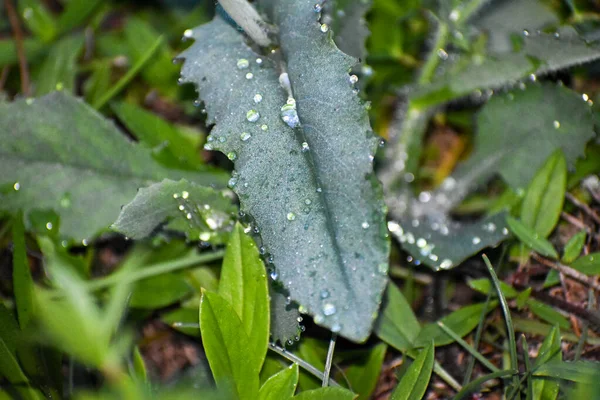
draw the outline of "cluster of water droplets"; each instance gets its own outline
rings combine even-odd
[[[189,191],[185,191],[173,193],[172,197],[175,201],[177,205],[177,209],[188,222],[189,227],[194,231],[198,230],[198,239],[203,242],[208,242],[216,235],[218,231],[225,229],[233,223],[226,213],[214,209],[208,204],[198,204],[192,201]]]

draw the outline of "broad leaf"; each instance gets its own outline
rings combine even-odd
[[[218,292],[220,296],[230,304],[240,319],[249,341],[249,347],[246,352],[254,352],[252,356],[246,354],[246,358],[254,363],[256,368],[260,370],[267,351],[269,335],[269,298],[266,272],[255,243],[252,238],[245,234],[241,225],[237,224],[231,234],[223,262]]]
[[[408,350],[419,335],[421,327],[410,305],[402,293],[396,285],[392,283],[387,288],[381,312],[375,324],[374,330],[378,337],[398,350],[403,352]]]
[[[555,258],[558,258],[558,254],[550,242],[528,228],[520,221],[507,215],[506,220],[511,231],[522,242],[527,246],[544,256]]]
[[[64,92],[56,92],[38,99],[22,100],[8,104],[0,104],[0,125],[10,127],[3,136],[3,145],[0,151],[0,184],[5,190],[0,192],[0,208],[12,212],[22,208],[26,218],[26,223],[30,226],[28,218],[33,210],[54,210],[60,217],[60,232],[65,236],[81,241],[108,227],[117,218],[121,206],[134,197],[137,188],[168,177],[183,178],[206,185],[223,183],[223,176],[208,169],[196,173],[168,170],[155,163],[148,152],[127,140],[115,127],[84,103]],[[56,230],[57,226],[47,225],[48,229]],[[86,223],[80,223],[84,216]]]
[[[230,182],[240,199],[242,211],[252,216],[259,228],[265,249],[271,255],[279,279],[295,301],[320,324],[354,341],[363,341],[368,337],[386,283],[388,245],[381,190],[373,174],[372,160],[378,144],[371,131],[365,107],[353,91],[348,71],[357,61],[335,48],[326,28],[318,23],[312,0],[266,4],[266,12],[280,29],[279,41],[287,72],[281,80],[290,92],[279,86],[279,67],[274,60],[258,56],[245,42],[242,35],[218,17],[211,22],[193,30],[195,44],[182,54],[186,61],[182,71],[183,81],[196,83],[207,111],[209,123],[216,123],[206,147],[221,151],[234,162],[236,172]]]
[[[231,391],[233,398],[242,399],[256,399],[259,391],[259,381],[260,365],[257,365],[253,357],[248,357],[248,352],[251,348],[249,339],[245,329],[236,312],[228,302],[217,294],[205,291],[202,297],[200,308],[200,326],[204,349],[217,386],[220,390]]]
[[[557,37],[551,34],[541,33],[535,33],[522,37],[523,43],[521,50],[515,53],[493,53],[484,58],[480,55],[475,55],[473,60],[463,60],[439,77],[431,84],[420,88],[411,94],[412,103],[420,108],[431,106],[462,97],[477,90],[501,88],[512,85],[529,76],[541,75],[593,61],[600,58],[600,47],[589,45],[582,39],[573,34],[567,34]]]
[[[459,166],[453,177],[458,181],[465,179],[470,182],[481,182],[497,172],[512,188],[524,188],[529,184],[535,173],[549,156],[559,148],[563,150],[568,166],[572,167],[578,157],[583,155],[586,142],[594,136],[594,121],[589,104],[578,94],[564,87],[547,83],[543,84],[529,84],[525,90],[517,89],[502,95],[494,96],[477,116],[478,133],[474,153],[466,162]]]
[[[389,400],[418,400],[422,399],[429,383],[434,363],[434,344],[431,343],[423,349],[415,359],[406,372],[391,396]]]
[[[258,400],[287,400],[292,398],[296,389],[299,373],[297,364],[292,364],[287,368],[274,375],[266,381],[260,389]]]
[[[530,311],[534,314],[539,318],[553,325],[558,325],[562,329],[568,330],[571,328],[571,324],[567,318],[559,312],[552,307],[544,303],[531,298],[529,298],[526,303]]]
[[[208,187],[203,187],[184,180],[176,181],[164,180],[145,188],[141,188],[131,202],[124,206],[112,228],[134,239],[140,239],[151,235],[161,224],[166,223],[165,229],[185,232],[188,239],[193,240],[200,240],[217,244],[221,244],[234,223],[232,217],[236,209],[224,195]]]
[[[551,156],[550,156],[541,169],[536,173],[529,186],[521,207],[521,222],[526,226],[538,234],[543,237],[548,237],[554,228],[560,217],[564,201],[567,173],[566,160],[559,149]]]
[[[357,400],[365,400],[370,399],[372,394],[376,387],[380,375],[382,371],[382,366],[386,355],[387,347],[384,343],[380,343],[368,351],[368,352],[362,359],[354,360],[352,364],[345,370],[344,374],[350,385],[353,392],[359,394]]]

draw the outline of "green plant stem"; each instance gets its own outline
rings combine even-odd
[[[93,107],[98,110],[102,109],[109,101],[127,86],[130,82],[143,68],[150,60],[163,43],[163,36],[160,36],[142,56],[140,60],[106,93],[93,104]]]
[[[323,387],[329,386],[328,382],[329,382],[330,373],[332,364],[336,341],[337,337],[337,333],[332,333],[327,355],[324,372],[322,383]]]
[[[504,315],[509,343],[510,360],[511,370],[518,370],[518,360],[516,348],[516,342],[514,329],[508,304],[502,292],[498,278],[487,256],[484,254],[482,257],[490,275],[500,302],[502,310]],[[513,384],[518,387],[519,385],[519,379],[515,376],[513,379]]]
[[[435,16],[431,16],[437,24],[437,30],[435,36],[434,42],[431,48],[424,64],[421,70],[421,75],[419,76],[418,83],[422,85],[430,83],[440,62],[440,58],[438,54],[439,49],[443,50],[448,41],[449,35],[449,28],[447,24],[439,19]]]
[[[94,280],[86,283],[85,289],[89,291],[97,291],[118,284],[127,284],[158,275],[192,267],[197,265],[214,261],[223,258],[225,251],[221,250],[218,251],[191,256],[183,259],[156,264],[143,269],[132,272],[122,273],[117,272],[106,277]],[[56,296],[62,296],[60,290],[56,290]]]
[[[492,372],[500,371],[500,369],[495,366],[482,355],[474,348],[465,341],[458,335],[441,321],[438,321],[437,323],[443,331],[453,338],[456,342],[460,345]]]
[[[322,381],[324,377],[324,373],[320,371],[312,365],[303,360],[292,353],[272,343],[269,343],[269,349],[272,351],[294,363],[298,364],[299,366]],[[329,379],[329,385],[337,387],[342,387],[337,382],[330,378]]]
[[[533,400],[533,389],[531,377],[532,373],[532,367],[530,361],[528,352],[529,350],[527,342],[524,333],[521,337],[522,343],[523,353],[523,357],[525,365],[525,371],[527,383],[527,395],[526,400]]]
[[[495,372],[481,377],[471,382],[460,390],[454,398],[453,400],[459,400],[463,399],[467,395],[475,391],[485,382],[493,379],[502,378],[510,376],[515,376],[519,372],[515,370],[503,370],[501,371]]]
[[[486,299],[485,306],[481,313],[480,319],[478,325],[476,332],[475,331],[474,346],[473,344],[474,349],[478,349],[481,340],[485,318],[491,299],[491,292],[488,292]],[[471,356],[464,378],[463,385],[467,385],[471,378],[475,363],[475,358]]]

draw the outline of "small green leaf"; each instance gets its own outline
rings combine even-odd
[[[194,183],[224,185],[224,175],[205,167],[201,172],[189,172],[169,170],[158,165],[145,149],[129,141],[108,121],[84,103],[66,92],[56,92],[40,98],[0,104],[0,124],[13,127],[3,136],[3,145],[0,151],[0,185],[8,185],[16,190],[0,193],[0,209],[12,212],[22,208],[25,216],[26,226],[31,212],[36,209],[52,210],[60,216],[60,234],[78,241],[87,240],[116,220],[121,206],[134,197],[136,188],[170,177],[177,179],[187,178]],[[47,225],[55,231],[58,227]],[[85,214],[85,223],[80,222]]]
[[[516,303],[518,308],[521,309],[526,305],[528,300],[530,299],[532,289],[533,288],[529,287],[520,293],[519,293],[516,298]]]
[[[246,330],[234,308],[228,302],[218,294],[204,291],[202,297],[199,315],[202,340],[205,352],[218,389],[225,391],[231,391],[233,398],[253,400],[258,397],[260,365],[257,365],[255,357],[249,357],[249,353],[252,349]]]
[[[528,309],[541,319],[553,325],[557,325],[561,328],[567,330],[571,329],[571,325],[567,318],[550,306],[534,299],[530,298],[527,302]]]
[[[252,358],[247,353],[245,357],[252,361],[260,371],[267,351],[269,335],[269,303],[267,281],[265,268],[260,258],[259,252],[253,239],[244,233],[243,228],[238,222],[231,233],[223,263],[218,293],[224,299],[231,305],[241,320],[249,341],[250,347],[246,350],[254,353]]]
[[[558,254],[550,242],[543,238],[519,221],[507,215],[506,220],[511,231],[516,235],[519,240],[532,249],[542,255],[556,259],[559,257]]]
[[[538,352],[538,356],[534,363],[534,370],[540,366],[548,362],[552,362],[561,361],[562,357],[561,348],[561,339],[559,329],[555,325],[544,340]],[[533,384],[534,399],[545,400],[556,400],[559,392],[559,383],[550,379],[545,379],[534,379]]]
[[[548,237],[554,228],[560,217],[564,201],[566,186],[567,167],[565,158],[560,149],[551,155],[545,163],[538,171],[532,180],[528,188],[522,204],[521,213],[521,222],[542,237]]]
[[[45,95],[55,91],[65,90],[73,93],[75,89],[75,81],[77,73],[77,60],[84,44],[84,35],[72,35],[64,38],[53,44],[49,53],[41,67],[38,79],[36,83],[36,92],[37,96]]]
[[[468,281],[468,285],[473,289],[481,293],[486,294],[490,293],[494,294],[495,293],[491,280],[484,278],[480,278],[482,279],[470,280]],[[503,295],[507,298],[515,298],[519,293],[510,285],[504,282],[500,282],[501,287]]]
[[[574,362],[556,361],[544,363],[544,364],[538,367],[534,373],[534,377],[545,377],[557,380],[563,380],[587,384],[595,384],[598,379],[598,362],[580,361]]]
[[[356,396],[351,392],[346,389],[339,388],[333,387],[326,387],[302,392],[298,395],[292,398],[299,400],[353,400]]]
[[[590,254],[579,257],[578,259],[571,263],[571,267],[587,275],[596,275],[600,274],[600,252],[590,253]]]
[[[28,29],[37,36],[44,42],[49,42],[56,36],[57,30],[56,22],[50,12],[41,0],[18,0],[18,10],[24,21]]]
[[[354,360],[352,364],[345,370],[345,376],[350,385],[351,390],[358,394],[357,400],[366,400],[370,399],[372,394],[376,387],[380,375],[387,350],[387,345],[380,343],[369,350],[366,356],[359,360]]]
[[[498,301],[491,301],[486,309],[486,304],[482,303],[474,304],[460,308],[459,310],[453,312],[440,320],[445,325],[457,334],[458,336],[463,337],[473,330],[478,324],[483,311],[487,313],[497,307]],[[430,341],[434,341],[436,346],[442,346],[454,342],[453,338],[446,333],[437,323],[429,323],[419,332],[415,342],[415,347],[419,347],[427,345]]]
[[[58,29],[60,33],[64,33],[73,29],[82,24],[85,20],[89,18],[99,9],[102,4],[104,4],[102,0],[71,0],[64,5],[64,9],[59,16],[57,23]]]
[[[140,239],[151,235],[157,227],[166,222],[166,229],[175,230],[185,232],[189,240],[200,240],[217,244],[222,243],[233,223],[232,216],[236,210],[230,200],[220,193],[211,188],[200,186],[184,180],[176,181],[164,180],[148,187],[139,189],[134,199],[123,207],[112,228],[134,239]]]
[[[193,289],[187,282],[183,275],[175,273],[169,273],[141,280],[135,284],[133,292],[131,296],[129,305],[134,308],[147,309],[153,309],[165,307],[174,303],[189,295]]]
[[[157,160],[169,168],[194,169],[198,167],[202,164],[199,156],[198,149],[185,137],[177,127],[154,114],[143,109],[131,103],[122,102],[112,104],[111,108],[116,113],[118,117],[127,127],[141,142],[155,150],[153,154]]]
[[[562,262],[568,264],[572,263],[578,258],[581,253],[587,237],[586,231],[582,230],[576,234],[571,237],[565,246],[562,258]]]
[[[299,375],[298,364],[293,364],[274,375],[266,381],[260,389],[258,399],[261,400],[286,400],[292,398],[296,389]]]
[[[133,373],[138,380],[142,382],[146,382],[148,378],[147,376],[147,372],[143,357],[142,356],[138,346],[135,346],[133,350],[132,363],[132,367]]]
[[[399,384],[391,395],[390,400],[422,400],[430,380],[434,362],[434,344],[432,343],[423,349],[415,359],[402,378]]]
[[[25,234],[22,218],[22,214],[18,213],[14,219],[12,227],[13,247],[13,285],[16,305],[20,328],[25,329],[30,321],[33,310],[33,288],[34,286],[26,251]]]
[[[384,296],[383,305],[378,318],[375,323],[374,330],[378,337],[398,350],[403,352],[408,350],[419,335],[421,327],[410,305],[398,287],[394,284],[390,282]]]
[[[20,332],[19,328],[15,320],[9,311],[0,303],[0,375],[7,379],[13,385],[14,385],[22,397],[27,400],[40,400],[44,397],[34,389],[29,386],[30,384],[17,359],[17,343]]]
[[[166,43],[163,42],[152,58],[152,62],[147,64],[143,69],[141,73],[145,80],[154,87],[158,87],[167,92],[172,91],[177,88],[173,86],[173,82],[177,79],[178,66],[172,64],[173,57]],[[129,17],[124,29],[125,39],[133,64],[137,63],[142,61],[149,44],[157,41],[160,36],[150,24],[138,17]]]

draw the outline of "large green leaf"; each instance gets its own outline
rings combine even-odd
[[[291,366],[274,375],[266,381],[260,389],[259,394],[259,400],[287,400],[292,398],[297,387],[299,373],[297,364],[292,364]]]
[[[232,227],[235,208],[224,195],[208,187],[199,186],[184,180],[176,181],[164,180],[145,188],[141,188],[131,202],[124,206],[112,228],[134,239],[140,239],[148,236],[163,223],[167,223],[165,229],[184,231],[190,240],[200,240],[217,244],[222,243],[225,235]]]
[[[261,366],[257,365],[253,357],[248,357],[248,351],[251,350],[249,338],[239,316],[230,304],[218,294],[204,291],[200,307],[200,326],[204,349],[214,377],[217,387],[224,391],[231,391],[232,397],[238,399],[256,399],[259,391],[259,375]]]
[[[244,37],[220,18],[193,30],[195,44],[182,54],[186,61],[182,70],[183,81],[196,83],[208,114],[208,123],[216,123],[208,140],[207,148],[221,151],[234,161],[236,171],[230,185],[239,196],[242,210],[254,218],[266,250],[271,256],[279,279],[302,310],[312,315],[317,323],[355,341],[363,341],[368,337],[387,279],[388,246],[381,189],[374,176],[372,163],[377,144],[370,128],[365,107],[354,92],[348,70],[357,62],[335,47],[326,28],[319,25],[312,0],[265,4],[267,13],[279,28],[280,55],[277,51],[273,60],[260,57],[244,43]],[[284,59],[287,73],[279,76],[280,67],[276,60],[279,55]],[[279,78],[289,90],[280,87]]]
[[[548,157],[558,149],[562,149],[569,167],[574,166],[575,160],[583,154],[586,142],[594,136],[594,121],[590,106],[580,95],[563,86],[546,83],[544,84],[529,84],[525,90],[517,89],[502,95],[494,96],[477,116],[478,135],[476,140],[474,154],[452,174],[457,181],[480,182],[498,172],[507,183],[514,188],[523,188],[528,185],[536,172]]]
[[[554,228],[560,217],[563,205],[566,188],[567,170],[566,161],[560,150],[557,150],[544,164],[531,181],[522,204],[521,213],[521,220],[524,225],[543,237],[548,237]]]
[[[322,15],[321,21],[329,24],[333,32],[335,42],[339,49],[347,54],[362,60],[367,56],[366,45],[366,40],[370,33],[365,20],[365,15],[371,6],[371,0],[335,0],[333,1],[324,2],[326,14]]]
[[[4,128],[0,153],[0,184],[6,190],[0,191],[0,208],[12,212],[23,208],[27,224],[32,210],[54,210],[61,218],[61,234],[79,240],[87,239],[116,220],[120,207],[134,197],[137,188],[167,177],[186,178],[197,183],[223,185],[223,176],[208,169],[195,173],[164,169],[153,161],[149,152],[129,141],[110,123],[84,103],[65,92],[56,92],[35,100],[21,100],[8,104],[0,104],[0,123]],[[56,230],[56,226],[48,225],[48,229]]]
[[[245,351],[254,353],[252,357],[248,353],[245,357],[255,363],[259,371],[263,363],[267,352],[269,335],[269,296],[266,272],[255,243],[252,238],[245,234],[241,225],[237,224],[231,234],[223,262],[218,294],[231,305],[241,320],[249,341],[249,348]]]
[[[402,378],[399,384],[390,397],[391,400],[418,400],[422,399],[429,383],[434,363],[434,344],[432,343],[419,353]]]

